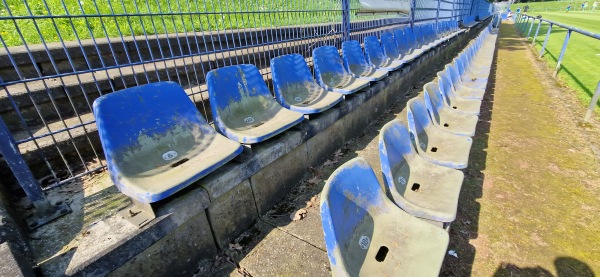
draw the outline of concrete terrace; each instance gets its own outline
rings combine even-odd
[[[450,250],[456,251],[457,257],[447,255],[441,272],[441,276],[593,276],[600,273],[600,235],[596,232],[600,226],[600,185],[599,158],[593,151],[598,140],[588,139],[596,133],[597,125],[580,125],[582,108],[575,95],[549,77],[549,71],[544,64],[536,60],[528,47],[516,33],[512,23],[504,23],[500,30],[494,64],[478,125],[461,194],[457,219],[450,228]],[[323,238],[319,207],[319,195],[326,180],[338,166],[357,156],[366,158],[377,173],[380,169],[378,138],[380,128],[392,119],[406,119],[405,103],[401,101],[372,122],[371,126],[354,139],[347,143],[318,168],[309,168],[309,175],[280,203],[263,215],[253,227],[231,242],[214,260],[201,260],[194,276],[330,276],[329,264]],[[408,93],[409,97],[418,96],[424,83],[434,80],[433,74],[428,74]],[[382,176],[378,175],[379,182],[383,183]]]

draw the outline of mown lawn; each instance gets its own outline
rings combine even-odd
[[[578,96],[585,106],[588,104],[593,94],[600,79],[600,41],[577,33],[573,32],[562,62],[562,68],[559,73],[559,77],[566,82],[568,86],[574,89],[578,92]],[[584,12],[572,12],[568,13],[562,12],[532,12],[531,15],[540,15],[544,18],[570,26],[596,33],[600,33],[600,13]],[[548,42],[544,58],[552,68],[556,67],[557,62],[567,31],[566,29],[555,26],[553,26]],[[539,52],[550,24],[543,23],[535,42],[536,50]],[[532,31],[532,37],[537,27],[537,21]]]
[[[261,28],[281,26],[302,25],[330,22],[341,22],[341,0],[78,0],[4,0],[0,5],[0,45],[15,46],[25,43],[34,44],[43,42],[70,41],[81,39],[115,37],[137,35],[148,35],[170,33],[197,32],[245,28]],[[357,17],[352,13],[353,20],[366,20],[378,18],[383,16],[365,16]],[[357,9],[360,5],[358,0],[351,0],[351,9]]]

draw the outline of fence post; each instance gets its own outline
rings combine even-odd
[[[542,23],[542,19],[539,19],[538,26],[536,30],[535,34],[532,40],[532,45],[535,45],[535,41],[537,37]]]
[[[52,205],[45,196],[40,184],[35,178],[21,154],[8,128],[0,117],[0,153],[3,157],[23,190],[34,206],[36,215],[34,217],[27,219],[27,223],[30,228],[34,229],[47,223],[65,214],[70,212],[69,207],[63,203],[60,205]]]
[[[598,100],[600,96],[600,80],[597,85],[597,87],[589,105],[588,109],[584,118],[584,122],[588,122],[592,115],[594,111],[597,104]]]
[[[437,0],[436,18],[436,22],[435,20],[436,26],[436,31],[439,31],[439,16],[440,6],[441,0]]]
[[[546,36],[544,42],[540,51],[539,58],[542,58],[545,52],[545,48],[549,39],[550,34],[552,29],[553,24],[551,23],[550,23]]]
[[[535,19],[532,18],[532,22],[530,26],[529,30],[527,34],[526,40],[528,40],[532,31],[533,27],[535,24]]]
[[[350,40],[350,5],[349,0],[342,0],[342,29],[342,35],[343,41],[347,41]]]
[[[567,32],[561,51],[560,55],[558,59],[556,68],[554,74],[555,78],[556,77],[561,67],[561,63],[565,53],[570,37],[572,31],[569,29]]]
[[[413,28],[415,19],[416,4],[416,0],[411,0],[410,9],[410,27]]]

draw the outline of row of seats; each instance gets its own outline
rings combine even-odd
[[[477,16],[464,16],[462,20],[462,25],[466,27],[471,27],[477,24],[476,17]]]
[[[365,37],[363,49],[358,41],[347,41],[342,44],[342,56],[334,46],[325,46],[314,49],[313,56],[315,77],[311,74],[309,66],[301,55],[295,54],[280,56],[271,60],[271,68],[275,98],[271,93],[258,68],[248,64],[223,67],[211,71],[206,75],[211,109],[217,132],[205,120],[181,87],[173,82],[161,82],[130,88],[100,97],[94,103],[94,113],[111,178],[121,192],[142,203],[151,203],[165,198],[218,168],[241,153],[243,144],[259,143],[289,129],[304,120],[304,115],[318,113],[328,109],[343,100],[344,95],[355,93],[371,83],[386,77],[389,71],[394,70],[460,32],[457,23],[448,21],[436,25],[426,24],[407,27],[382,34],[380,40],[373,36]]]
[[[380,130],[379,143],[381,167],[384,183],[383,189],[369,163],[363,158],[356,158],[339,167],[328,179],[321,195],[321,212],[326,244],[333,276],[381,275],[398,276],[437,276],[445,256],[449,240],[447,229],[456,216],[459,195],[465,174],[458,170],[467,167],[469,154],[482,100],[490,71],[496,38],[489,26],[437,75],[437,80],[426,84],[421,97],[415,97],[407,102],[407,123],[395,119],[387,124]]]

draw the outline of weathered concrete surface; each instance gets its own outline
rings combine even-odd
[[[245,180],[232,189],[211,202],[207,212],[211,228],[215,237],[218,248],[226,248],[231,240],[238,236],[252,225],[258,217],[257,211],[249,180]]]
[[[303,144],[282,157],[273,163],[265,167],[260,171],[251,177],[250,180],[254,197],[259,214],[263,214],[284,197],[298,181],[302,179],[307,169],[307,152],[306,145]]]
[[[329,276],[331,275],[326,251],[314,247],[277,229],[271,229],[269,232],[269,226],[261,222],[262,223],[258,223],[260,229],[268,233],[247,255],[240,263],[240,266],[244,268],[254,276]]]
[[[111,273],[110,276],[190,276],[194,271],[197,265],[197,261],[205,257],[214,256],[217,252],[211,232],[209,223],[205,213],[200,212],[164,237]]]
[[[34,272],[32,269],[32,258],[29,247],[26,242],[19,228],[9,212],[6,205],[5,206],[4,194],[1,189],[4,184],[0,183],[0,276],[35,276]]]

